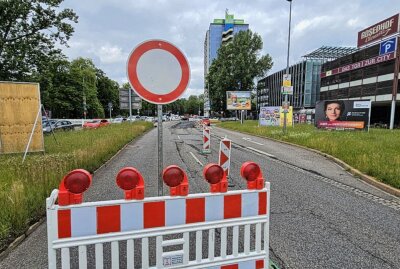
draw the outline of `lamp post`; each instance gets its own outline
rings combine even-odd
[[[286,74],[289,74],[289,61],[290,43],[290,39],[291,21],[291,16],[292,4],[292,0],[288,0],[286,1],[290,2],[289,21],[288,40],[287,59]],[[286,127],[287,116],[287,112],[288,112],[286,107],[287,107],[288,98],[288,94],[285,94],[284,101],[284,118],[283,129],[283,133],[285,134],[287,130],[286,131],[287,125]]]

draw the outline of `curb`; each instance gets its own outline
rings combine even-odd
[[[44,222],[46,218],[44,217],[37,222],[30,226],[22,235],[17,238],[12,242],[10,244],[4,251],[0,253],[0,261],[1,261],[9,255],[11,251],[15,249],[18,246],[34,231]]]
[[[364,174],[360,171],[354,168],[343,161],[333,156],[315,149],[310,148],[300,145],[289,142],[279,140],[272,138],[262,136],[246,132],[238,131],[225,128],[217,126],[219,128],[227,130],[234,131],[241,133],[248,134],[257,137],[270,140],[276,142],[293,146],[307,150],[316,153],[325,157],[331,160],[355,176],[357,176],[364,181],[369,184],[377,188],[390,194],[400,198],[400,190],[379,181],[375,178],[371,176]]]
[[[10,244],[4,251],[0,252],[0,261],[3,261],[10,253],[13,250],[18,246],[47,219],[44,217],[37,222],[30,226],[22,235],[17,238],[12,242]],[[153,130],[153,128],[149,128],[148,130],[133,139],[129,142],[127,143],[119,150],[109,159],[94,171],[92,174],[94,174],[99,170],[104,167],[110,162],[123,150],[133,142],[140,138],[152,130]]]

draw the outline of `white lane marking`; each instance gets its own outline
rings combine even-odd
[[[252,143],[260,145],[264,145],[264,144],[250,140],[252,139],[250,138],[243,137],[242,139]]]
[[[202,166],[204,166],[202,162],[191,152],[189,152],[196,161],[198,163]]]
[[[251,147],[246,147],[246,148],[261,154],[274,158],[276,158],[275,156],[266,152],[262,151],[259,150]]]
[[[180,141],[180,136],[178,134],[178,138]]]

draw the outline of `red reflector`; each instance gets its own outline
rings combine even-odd
[[[203,173],[205,178],[210,184],[214,184],[219,183],[222,179],[224,175],[224,172],[222,167],[216,164],[209,164],[204,168]]]
[[[166,185],[170,187],[175,187],[180,185],[184,179],[184,174],[183,170],[179,167],[175,165],[171,165],[166,168],[165,169],[163,172],[163,179]]]
[[[260,175],[261,171],[259,165],[253,162],[247,162],[243,164],[241,170],[241,176],[245,178],[248,181],[253,181],[257,179]]]
[[[116,180],[117,184],[121,189],[126,190],[131,190],[135,188],[138,184],[140,179],[140,176],[137,170],[133,168],[129,167],[122,169],[118,174]]]
[[[72,171],[68,174],[65,176],[64,183],[65,188],[70,192],[76,194],[80,194],[87,190],[89,187],[91,182],[91,178],[90,174],[86,171],[81,169],[77,169]]]

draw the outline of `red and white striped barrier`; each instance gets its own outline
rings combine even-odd
[[[57,268],[57,250],[61,250],[61,268],[70,268],[70,262],[74,260],[70,254],[70,248],[79,247],[79,255],[78,260],[80,268],[92,267],[103,268],[103,245],[111,242],[111,258],[112,268],[119,268],[119,259],[126,258],[128,268],[134,268],[139,261],[142,268],[199,268],[250,269],[268,268],[269,260],[269,202],[270,192],[269,183],[264,181],[260,167],[252,162],[246,162],[241,169],[241,175],[247,180],[247,190],[227,191],[226,175],[220,165],[208,163],[203,172],[205,180],[210,184],[210,193],[188,194],[189,190],[187,175],[182,169],[174,165],[165,168],[163,172],[163,180],[170,189],[170,196],[144,198],[144,181],[139,171],[131,167],[124,168],[117,174],[116,183],[124,192],[125,200],[118,200],[83,203],[83,194],[89,187],[92,181],[91,176],[87,171],[80,169],[68,173],[61,182],[58,190],[54,190],[46,202],[47,210],[48,248],[49,268]],[[135,263],[133,249],[135,240],[141,240],[141,259]],[[156,248],[156,256],[152,266],[149,260],[150,248]],[[182,234],[181,239],[165,240],[164,235]],[[119,247],[121,243],[126,245],[126,256],[120,258]],[[179,251],[165,251],[165,246],[174,246],[182,245]],[[207,246],[204,250],[203,231],[208,231]],[[195,250],[195,260],[189,258],[189,248]],[[227,228],[232,228],[233,236],[227,237]],[[196,234],[195,243],[189,236],[190,231]],[[227,245],[232,245],[232,254],[227,254]],[[155,247],[149,243],[149,238],[155,238]],[[220,247],[220,256],[215,256],[214,250]],[[208,252],[207,259],[202,256],[204,251]],[[250,234],[252,225],[256,231]],[[243,242],[243,251],[238,247]],[[238,233],[242,228],[245,233]],[[90,255],[88,251],[96,251]],[[220,229],[218,235],[215,229]],[[92,244],[96,248],[89,248]]]
[[[211,153],[211,132],[210,128],[204,125],[203,126],[203,146],[202,153]]]
[[[250,261],[246,261],[235,264],[225,265],[224,266],[208,268],[209,269],[247,269],[249,268],[260,269],[264,268],[264,260],[248,260]]]
[[[229,177],[230,166],[231,146],[231,140],[225,138],[220,142],[219,159],[219,164],[223,169],[227,177]]]

